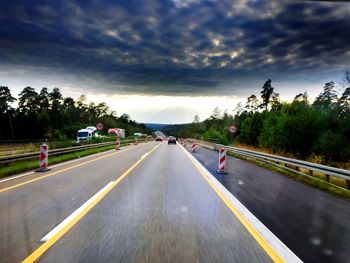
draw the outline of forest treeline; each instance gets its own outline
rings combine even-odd
[[[54,88],[50,91],[45,87],[38,92],[33,87],[25,87],[18,96],[18,98],[13,97],[10,90],[7,86],[0,86],[0,119],[1,123],[0,140],[39,139],[74,139],[78,130],[90,126],[94,126],[100,120],[106,128],[100,133],[105,134],[108,128],[125,128],[129,136],[136,132],[149,133],[153,132],[143,124],[139,124],[130,119],[129,115],[123,114],[118,117],[115,112],[110,110],[108,106],[104,102],[96,104],[93,102],[87,103],[85,95],[82,95],[76,100],[70,97],[64,97],[58,88]]]
[[[307,159],[313,156],[321,157],[321,162],[331,162],[335,161],[344,162],[350,162],[350,71],[345,71],[345,78],[342,82],[341,93],[334,81],[325,84],[321,92],[312,103],[306,93],[297,94],[292,102],[282,102],[279,95],[275,90],[270,79],[266,81],[261,90],[260,98],[253,94],[247,98],[245,105],[239,102],[232,116],[226,112],[222,114],[217,107],[211,116],[201,122],[196,114],[193,123],[185,126],[177,132],[177,136],[203,138],[217,141],[224,144],[237,143],[270,149],[274,152],[283,152],[303,159]],[[228,127],[233,123],[238,126],[238,131],[233,137],[228,131]]]

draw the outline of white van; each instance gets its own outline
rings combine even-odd
[[[88,140],[92,138],[93,132],[92,134],[91,130],[87,129],[82,129],[77,132],[77,140],[78,144],[79,142]]]

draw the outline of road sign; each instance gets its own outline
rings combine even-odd
[[[233,124],[233,126],[232,124],[229,128],[229,132],[232,133],[236,133],[237,131],[237,126]]]
[[[96,129],[100,131],[104,129],[104,126],[102,122],[98,122],[96,125]]]

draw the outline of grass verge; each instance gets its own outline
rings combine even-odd
[[[350,199],[350,191],[336,186],[329,183],[317,177],[305,176],[299,174],[284,170],[284,169],[271,165],[264,162],[249,158],[238,155],[231,152],[227,152],[227,154],[235,157],[252,163],[269,170],[285,175],[298,181],[306,184],[314,186],[318,188],[326,191],[332,194],[334,194],[340,197]]]
[[[25,161],[21,161],[10,163],[6,165],[0,167],[0,178],[27,171],[32,170],[38,168],[38,160],[23,160]],[[51,165],[62,162],[82,157],[109,150],[113,149],[116,147],[113,145],[108,145],[110,146],[105,146],[97,148],[90,149],[69,153],[56,156],[49,156],[49,165]],[[127,145],[128,144],[124,144],[123,146]]]

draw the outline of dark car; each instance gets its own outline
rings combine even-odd
[[[168,140],[168,144],[176,144],[176,138],[171,136],[170,136]]]

